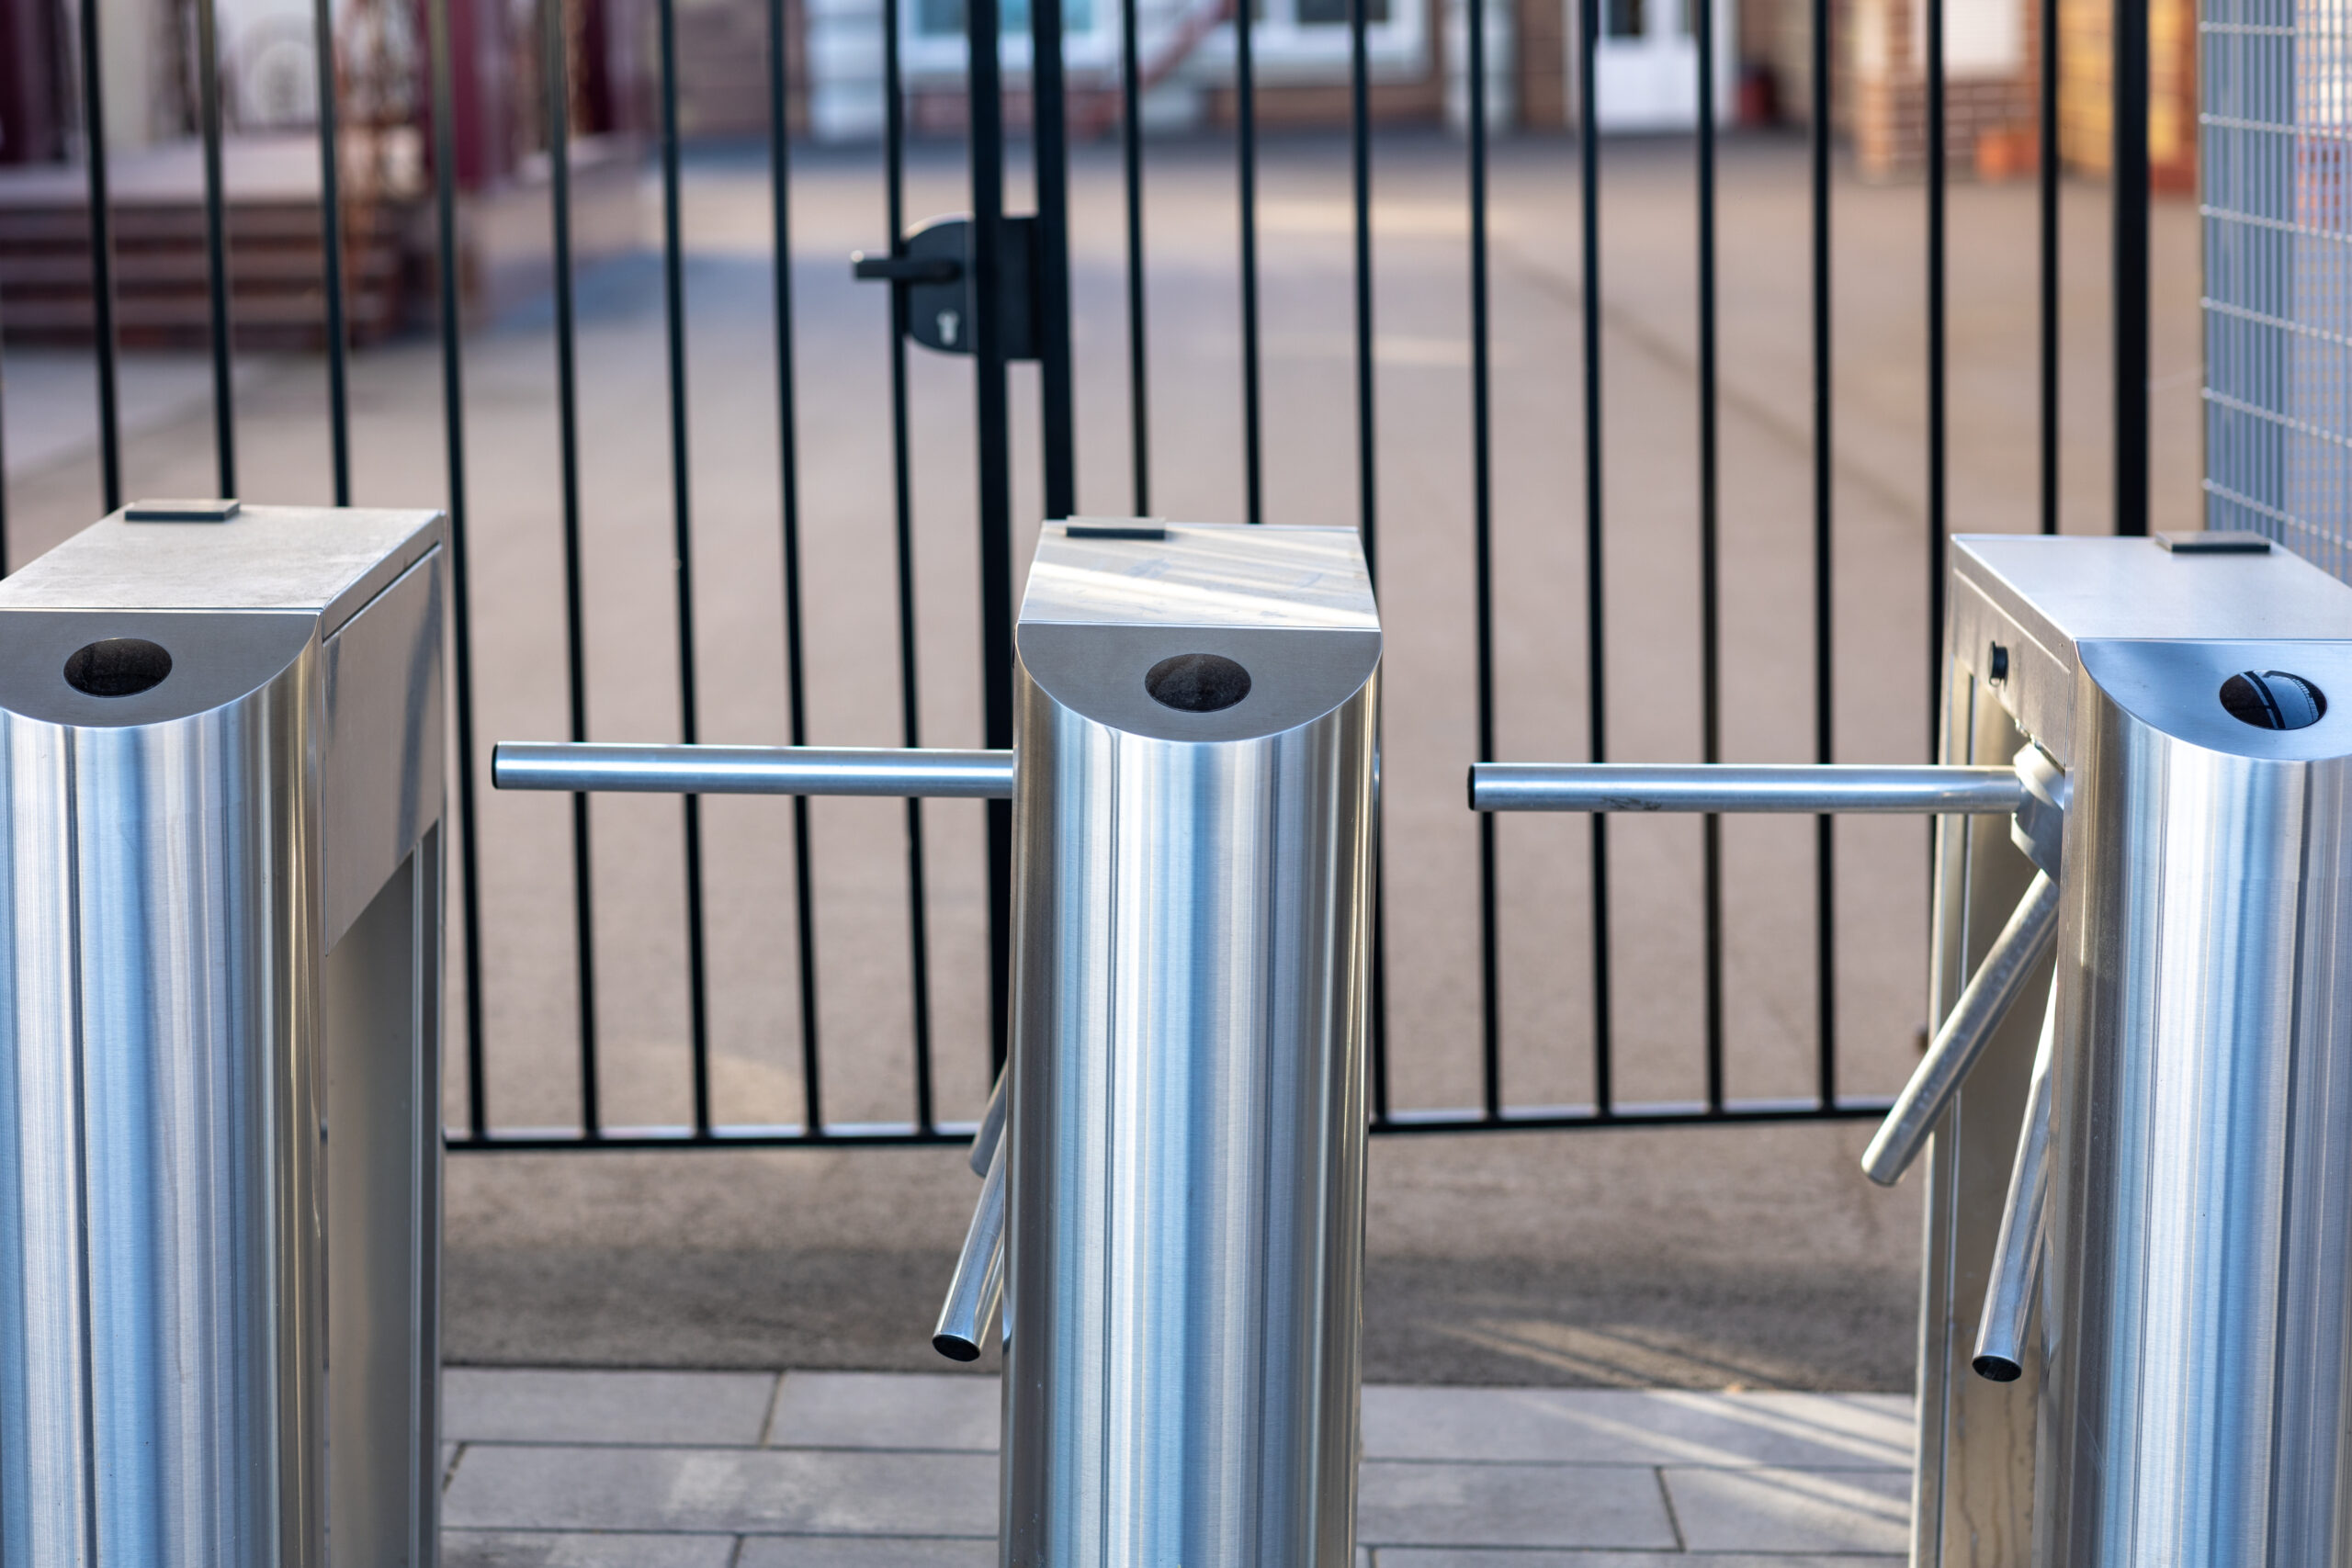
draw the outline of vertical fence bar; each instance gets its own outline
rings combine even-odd
[[[2039,0],[2038,164],[2039,246],[2039,513],[2041,533],[2052,536],[2060,530],[2060,329],[2061,239],[2059,118],[2061,49],[2058,0]],[[1940,649],[1930,660],[1940,664]]]
[[[1697,171],[1697,313],[1702,728],[1702,761],[1722,761],[1719,546],[1719,400],[1718,397],[1715,0],[1693,0],[1698,82]],[[1722,818],[1711,812],[1702,820],[1704,966],[1704,1065],[1707,1107],[1712,1113],[1724,1110],[1724,972]]]
[[[1927,180],[1926,200],[1927,456],[1927,505],[1928,572],[1927,754],[1931,761],[1939,752],[1948,520],[1948,180],[1944,0],[1925,0]]]
[[[1377,584],[1379,562],[1374,333],[1374,317],[1367,17],[1364,0],[1349,0],[1351,152],[1353,292],[1360,536],[1371,580]],[[1374,880],[1372,919],[1370,1052],[1376,1066],[1374,1111],[1384,1115],[1386,1108],[1387,1032],[1385,880],[1379,871],[1385,861],[1385,818],[1375,801],[1373,826]],[[1250,253],[1253,335],[1255,248]],[[1253,500],[1250,521],[1263,521]]]
[[[1045,516],[1057,519],[1077,513],[1068,243],[1068,159],[1062,0],[1030,0],[1033,163],[1036,208],[1033,257],[1036,341],[1040,361],[1040,414]]]
[[[788,745],[808,745],[800,516],[797,459],[790,162],[786,43],[786,10],[783,0],[768,0],[767,53],[772,201],[773,299],[777,388]],[[814,904],[810,800],[804,795],[791,797],[795,865],[794,880],[804,1128],[812,1138],[823,1136],[820,1061],[820,1022]],[[928,1082],[918,1085],[919,1121],[928,1128]],[[889,291],[894,300],[901,292],[894,284]]]
[[[2149,18],[2144,5],[2118,4],[2112,18],[2113,267],[2114,526],[2118,535],[2144,536],[2149,526],[2150,219],[2149,82],[2150,58]]]
[[[489,1126],[483,1035],[470,603],[461,346],[461,303],[457,242],[455,116],[448,0],[428,0],[427,17],[432,96],[441,360],[448,491],[458,820],[459,901],[466,998],[466,1070],[471,1138],[479,1143],[487,1137]]]
[[[237,494],[229,265],[222,164],[222,126],[219,90],[219,59],[214,0],[196,0],[196,68],[198,79],[202,164],[213,412],[215,431],[217,494],[232,498]]]
[[[984,743],[990,748],[1010,748],[1012,742],[1012,549],[1008,393],[1005,346],[997,308],[1001,296],[1001,231],[1004,214],[1001,76],[999,0],[967,0],[972,240],[977,457],[980,560]],[[991,1070],[1001,1069],[1005,1060],[1009,1023],[1012,822],[1010,801],[990,801],[986,807],[989,875]]]
[[[100,33],[97,0],[79,0],[77,10],[79,28],[95,366],[97,402],[100,482],[104,509],[110,513],[122,506],[115,311],[114,265],[100,55]]]
[[[351,505],[347,364],[346,288],[340,197],[338,61],[333,18],[333,0],[313,0],[312,17],[315,53],[321,184],[321,243],[328,378],[331,481],[334,505]]]
[[[0,579],[8,573],[8,487],[6,474],[5,432],[7,394],[4,355],[0,355]],[[5,333],[0,331],[0,341],[5,341]]]
[[[1122,148],[1126,251],[1126,297],[1133,513],[1138,516],[1149,515],[1149,433],[1146,312],[1141,106],[1136,0],[1121,0]]]
[[[889,347],[896,601],[902,745],[913,750],[922,744],[913,551],[905,290],[890,288]],[[910,1003],[916,1121],[925,1135],[934,1131],[935,1111],[932,1047],[924,825],[921,798],[910,796],[904,802],[909,900]],[[899,0],[883,0],[884,52],[886,213],[892,256],[902,254],[904,228],[904,99],[900,43],[902,21]],[[780,39],[781,0],[771,0],[772,36]],[[783,81],[781,57],[771,61],[774,79]]]
[[[1253,41],[1254,17],[1250,0],[1234,0],[1232,26],[1235,31],[1238,207],[1238,210],[1246,521],[1252,524],[1263,523],[1260,344],[1258,288],[1255,96]]]
[[[584,622],[584,592],[577,412],[576,310],[572,261],[570,162],[570,101],[566,0],[540,0],[546,126],[548,152],[560,496],[562,508],[569,737],[576,743],[588,739]],[[591,807],[588,793],[571,795],[579,1092],[583,1135],[594,1140],[602,1131]]]
[[[698,721],[683,243],[681,146],[679,125],[674,0],[657,0],[660,100],[664,310],[671,460],[681,740],[691,745],[698,741]],[[711,1128],[707,976],[700,797],[683,796],[690,1028],[690,1062],[694,1127],[696,1136],[707,1136]]]
[[[1475,553],[1477,757],[1481,761],[1495,761],[1497,747],[1493,605],[1489,283],[1488,254],[1486,0],[1466,0],[1469,126],[1468,146],[1473,513]],[[1502,1055],[1498,938],[1497,827],[1494,813],[1479,813],[1482,1109],[1487,1121],[1500,1121]]]
[[[1814,518],[1813,541],[1815,761],[1825,764],[1834,760],[1834,600],[1833,592],[1834,457],[1831,181],[1832,113],[1831,0],[1813,0],[1811,50],[1812,101],[1810,136],[1814,457]],[[1817,1005],[1816,1098],[1824,1110],[1836,1104],[1836,1014],[1835,818],[1825,814],[1815,821],[1815,958]]]
[[[1577,84],[1582,285],[1584,502],[1588,682],[1589,759],[1596,763],[1607,759],[1602,370],[1599,176],[1596,91],[1596,63],[1602,0],[1583,0],[1578,6]],[[1598,1113],[1605,1118],[1614,1113],[1613,1037],[1610,915],[1608,815],[1595,812],[1589,816],[1595,1092]]]

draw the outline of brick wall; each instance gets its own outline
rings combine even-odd
[[[1566,64],[1570,0],[1514,0],[1517,41],[1514,63],[1520,124],[1532,128],[1557,129],[1571,123],[1572,93]]]
[[[2186,193],[2195,190],[2197,128],[2195,0],[2137,0],[2149,6],[2151,57],[2150,152],[2153,186],[2161,191]],[[2109,0],[2060,0],[2061,64],[2060,148],[2069,168],[2104,175],[2110,166],[2112,126],[2109,40]]]
[[[1866,177],[1905,177],[1924,170],[1927,152],[1927,100],[1922,0],[1850,0],[1845,47],[1838,50],[1838,70],[1844,77],[1840,119],[1851,141],[1858,167]],[[1954,172],[2018,173],[2031,165],[2037,115],[2039,0],[2008,0],[2017,6],[2019,48],[2014,67],[1995,75],[1948,67],[1945,96],[1946,155]]]

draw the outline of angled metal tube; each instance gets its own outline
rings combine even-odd
[[[981,1192],[933,1335],[934,1348],[950,1359],[967,1362],[978,1359],[985,1345],[989,1327],[1000,1306],[1003,1292],[1005,1193],[1003,1148],[1001,1138],[989,1161]]]
[[[492,783],[500,789],[562,791],[1011,799],[1015,764],[1011,750],[501,742],[493,749]]]
[[[2020,1376],[2041,1260],[2046,1213],[2051,1120],[2051,1076],[2056,1028],[2057,986],[2053,976],[2031,1076],[2027,1104],[1971,1366],[1981,1376],[1996,1382],[2013,1382]]]
[[[2060,905],[2058,885],[2046,872],[2038,872],[2026,894],[1969,982],[1861,1158],[1862,1171],[1876,1183],[1888,1187],[1899,1180],[1918,1154],[1961,1084],[2007,1013],[2035,964],[2054,941]]]
[[[986,1177],[1001,1137],[1006,1117],[1008,1071],[1001,1068],[995,1085],[969,1152],[969,1163],[975,1175]]]
[[[2026,788],[2013,768],[1907,765],[1563,764],[1489,762],[1475,764],[1469,773],[1470,807],[1476,811],[1756,813],[2013,814],[2026,802]]]

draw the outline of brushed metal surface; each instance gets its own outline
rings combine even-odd
[[[2078,651],[2074,814],[2061,941],[2061,1045],[2055,1079],[2046,1315],[2052,1349],[2043,1396],[2039,1561],[2084,1568],[2143,1564],[2313,1565],[2352,1562],[2352,1498],[2345,1427],[2352,1401],[2352,1252],[2345,1223],[2352,1199],[2352,878],[2346,875],[2352,795],[2352,709],[2339,707],[2301,731],[2264,731],[2219,715],[2217,669],[2286,668],[2352,694],[2352,646],[2086,643]]]
[[[0,958],[6,984],[0,987],[0,1562],[16,1568],[45,1563],[86,1568],[96,1558],[86,1528],[93,1502],[86,1379],[90,1360],[87,1272],[81,1249],[87,1218],[83,1185],[82,1061],[74,998],[79,983],[73,920],[74,816],[69,732],[0,716],[0,778],[5,778],[5,816],[0,818]]]
[[[283,610],[305,612],[322,637],[328,637],[443,539],[444,518],[435,511],[245,505],[231,520],[209,525],[127,520],[120,512],[85,529],[0,581],[0,609],[69,607],[99,610]]]
[[[662,793],[1010,798],[1013,793],[1014,755],[1010,750],[545,742],[501,742],[493,749],[493,784],[500,789]]]
[[[2027,736],[2044,747],[2062,767],[2071,767],[2076,644],[2087,639],[2334,639],[2346,634],[2346,589],[2340,581],[2284,548],[2263,555],[2199,555],[2170,552],[2152,538],[1966,535],[1952,537],[1948,644],[1961,665],[1989,681],[1989,648],[1997,643],[2006,650],[2007,672],[1993,692]]]
[[[1352,1568],[1363,1214],[1364,1084],[1378,630],[1352,532],[1174,526],[1160,542],[1043,540],[1040,570],[1077,558],[1087,570],[1048,571],[1019,628],[1012,1074],[1008,1130],[1008,1314],[1002,1562],[1009,1567]],[[1154,660],[1185,650],[1238,659],[1253,678],[1248,699],[1211,715],[1157,708],[1142,682]],[[1116,552],[1189,586],[1188,615],[1231,604],[1231,624],[1166,624],[1137,605]],[[1265,603],[1273,570],[1231,568],[1239,586],[1220,598],[1221,564],[1255,550],[1321,562],[1293,623]]]
[[[1020,620],[1028,629],[1057,623],[1087,626],[1180,626],[1379,632],[1377,610],[1355,529],[1172,523],[1159,526],[1159,539],[1112,538],[1049,523],[1040,540],[1024,593]]]
[[[2198,712],[2175,716],[2212,734],[2226,716],[2202,708],[2247,649],[2224,639],[2280,639],[2294,649],[2268,661],[2291,670],[2352,626],[2352,593],[2294,555],[2180,555],[2135,538],[1956,537],[1952,543],[1943,758],[1953,762],[2005,757],[2029,738],[2067,773],[2070,791],[2085,735],[2075,711],[2086,644],[2101,644],[2116,661],[2124,647],[2201,647],[2196,668],[2167,668],[2161,678],[2188,694]],[[2032,1049],[2024,1010],[2017,1010],[1957,1098],[1930,1144],[1919,1382],[1919,1466],[1911,1562],[1917,1568],[1993,1568],[2098,1561],[2235,1561],[2230,1557],[2166,1559],[2161,1547],[2135,1559],[2080,1559],[2029,1547],[2049,1515],[2049,1471],[2034,1501],[2034,1441],[2071,1417],[2072,1401],[2054,1416],[2041,1391],[2049,1337],[2064,1332],[2049,1311],[2049,1293],[2068,1279],[2089,1279],[2100,1266],[2046,1240],[2041,1329],[2016,1382],[1996,1384],[1968,1373],[2016,1155]],[[2031,862],[1981,826],[1947,818],[1938,842],[1937,995],[1930,1014],[1938,1017],[2033,870]],[[2075,899],[2085,876],[2071,819],[2063,851],[2064,900]],[[2062,962],[2084,960],[2061,932]],[[2052,1152],[2053,1174],[2071,1157]]]
[[[442,840],[435,826],[385,883],[324,962],[322,987],[325,1128],[325,1201],[331,1485],[328,1538],[333,1568],[422,1568],[438,1560],[439,1224],[442,1151],[440,1007]]]
[[[1911,1559],[1914,1568],[2020,1568],[2030,1561],[2039,1358],[2014,1382],[1998,1385],[1974,1375],[1970,1364],[2003,1213],[2036,1039],[2031,1013],[2011,1010],[1939,1122],[1926,1155],[1918,1430]],[[1939,821],[1928,1017],[1941,1020],[1985,956],[2037,872],[2017,845],[2014,826],[1976,818],[1947,817]],[[1976,678],[1956,651],[1948,660],[1940,755],[1957,763],[2014,758],[2024,740],[1992,685]],[[2046,990],[2052,960],[2046,954],[2026,986]]]
[[[986,1347],[987,1335],[1001,1302],[1004,1278],[1005,1173],[1001,1142],[991,1151],[979,1196],[933,1334],[933,1347],[950,1359],[964,1362],[977,1360]]]
[[[2056,931],[2061,900],[2060,886],[2047,873],[2038,871],[1934,1035],[1928,1049],[1862,1155],[1860,1168],[1874,1183],[1889,1187],[1900,1179],[1922,1150],[1963,1083],[1999,1031],[2031,977],[2043,969]]]
[[[14,1568],[65,1562],[165,1568],[311,1563],[320,1558],[322,1368],[315,1055],[320,908],[314,779],[319,701],[316,648],[304,645],[274,680],[226,705],[140,727],[68,728],[0,713],[0,746],[7,752],[6,1015],[8,1111],[0,1120],[0,1167],[10,1188],[0,1212],[0,1291],[36,1308],[0,1314],[0,1559]]]
[[[2024,785],[2013,769],[1933,765],[1799,764],[1475,763],[1470,770],[1470,807],[1479,811],[1914,814],[1962,813],[2004,815],[2017,812],[2029,798]]]
[[[322,776],[325,870],[325,940],[330,952],[444,813],[446,724],[440,668],[445,640],[443,561],[436,547],[325,640],[321,653],[325,702]]]
[[[2048,988],[2042,1028],[2033,1064],[2026,1107],[1972,1361],[1977,1375],[2000,1383],[2017,1381],[2026,1362],[2031,1314],[2036,1303],[2046,1229],[2051,1076],[2055,1051],[2057,999],[2055,986]]]
[[[303,1568],[328,1561],[328,1418],[356,1436],[335,1449],[336,1563],[427,1568],[436,1558],[437,1096],[439,1003],[438,694],[439,664],[437,514],[253,508],[219,525],[101,524],[0,585],[0,1562],[6,1568]],[[136,694],[101,698],[68,683],[67,657],[88,642],[131,636],[170,653],[169,674]],[[393,885],[397,905],[336,958],[345,999],[326,998],[330,865]],[[353,1099],[338,1118],[327,1103],[337,1065]],[[397,1251],[407,1259],[401,1290],[377,1262]],[[415,857],[393,841],[413,832],[431,848]],[[340,1119],[345,1134],[330,1155],[322,1130]],[[326,1289],[331,1259],[347,1289]]]

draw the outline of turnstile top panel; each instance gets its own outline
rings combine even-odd
[[[1057,624],[1246,627],[1378,632],[1380,623],[1357,531],[1344,528],[1136,522],[1093,525],[1081,519],[1046,525],[1032,566],[1020,618],[1023,625]]]
[[[1999,699],[2023,729],[2064,765],[2072,765],[2074,693],[2082,644],[2098,642],[2352,642],[2352,588],[2279,546],[2261,554],[2187,553],[2165,550],[2154,538],[1973,535],[1953,536],[1951,655],[1981,678],[1990,679],[1990,647],[2005,649],[2007,667],[1996,688]]]
[[[1359,536],[1353,529],[1164,523],[1149,519],[1075,519],[1046,524],[1035,556],[1015,638],[1023,668],[1040,689],[1069,709],[1118,731],[1161,740],[1216,743],[1256,739],[1317,720],[1363,689],[1377,671],[1382,644],[1378,615]]]
[[[0,610],[303,610],[320,615],[319,637],[327,637],[424,556],[442,538],[442,514],[438,511],[248,506],[225,522],[129,522],[118,512],[62,543],[0,582]]]
[[[2194,554],[2165,551],[2154,538],[1973,535],[1954,536],[1954,569],[2052,648],[2089,639],[2352,639],[2352,588],[2279,546],[2264,554]]]

